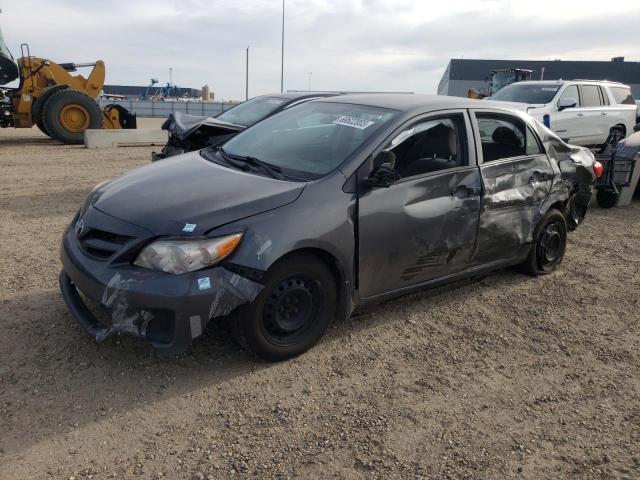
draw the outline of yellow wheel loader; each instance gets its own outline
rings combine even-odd
[[[27,43],[21,45],[21,56],[16,63],[6,47],[0,31],[0,85],[5,85],[19,78],[20,82],[17,88],[0,87],[0,127],[30,128],[36,124],[43,133],[63,143],[70,144],[83,143],[85,129],[116,128],[136,128],[136,117],[119,105],[109,105],[102,111],[96,99],[104,86],[105,66],[101,60],[91,63],[56,63],[47,59],[31,57]],[[88,77],[70,74],[83,67],[93,67]]]
[[[477,99],[483,99],[493,95],[506,86],[517,82],[531,80],[533,70],[529,70],[517,68],[505,68],[501,69],[497,69],[492,71],[489,77],[485,78],[489,88],[481,89],[469,89],[467,95],[468,98]]]

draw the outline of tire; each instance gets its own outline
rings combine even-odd
[[[46,129],[42,120],[41,120],[37,122],[37,125],[41,132],[48,136],[48,137],[52,137],[51,136]]]
[[[316,257],[309,255],[293,255],[277,263],[267,272],[264,284],[264,288],[251,304],[238,308],[229,320],[232,333],[240,345],[262,359],[269,361],[280,361],[299,355],[314,346],[323,336],[335,315],[337,299],[337,290],[335,280],[328,266]]]
[[[76,90],[64,89],[51,95],[44,105],[42,120],[44,127],[51,137],[65,144],[83,144],[85,129],[101,129],[103,125],[102,113],[97,103],[90,97],[84,93]]]
[[[615,192],[611,190],[599,189],[596,194],[596,198],[599,206],[602,208],[608,209],[616,206],[618,199],[619,195],[615,193]]]
[[[536,276],[553,272],[562,261],[566,250],[567,238],[567,229],[566,220],[563,214],[559,211],[555,209],[551,209],[545,215],[536,228],[534,235],[534,241],[527,259],[522,265],[522,270],[530,275]]]

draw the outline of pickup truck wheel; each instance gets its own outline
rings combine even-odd
[[[527,259],[522,266],[524,271],[532,276],[536,276],[553,272],[562,261],[565,253],[567,240],[567,227],[564,215],[559,211],[551,208],[543,218],[535,230],[531,250]]]
[[[615,206],[618,200],[618,194],[611,190],[599,189],[596,194],[596,199],[600,207],[606,209],[611,208]]]
[[[277,263],[267,272],[264,284],[264,288],[251,304],[238,308],[230,320],[230,326],[236,340],[244,347],[261,358],[270,361],[279,361],[301,354],[316,344],[325,333],[335,314],[337,299],[337,291],[335,281],[330,270],[321,260],[309,255],[294,255]]]

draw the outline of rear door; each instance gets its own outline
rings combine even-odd
[[[579,112],[582,116],[581,122],[582,126],[582,143],[589,145],[603,143],[606,139],[609,130],[607,118],[608,113],[604,105],[604,99],[599,86],[594,84],[580,84],[581,107]]]
[[[550,192],[553,178],[553,170],[539,139],[531,127],[519,117],[511,114],[489,111],[475,111],[472,117],[476,134],[478,154],[483,185],[483,194],[476,247],[473,255],[472,264],[478,265],[521,258],[527,253],[541,204]]]
[[[388,188],[365,188],[359,195],[359,294],[364,298],[407,287],[463,270],[468,266],[475,242],[480,204],[481,184],[473,146],[473,136],[467,112],[462,109],[425,116],[411,121],[402,127],[374,153],[384,150],[401,178]],[[358,175],[363,178],[371,172],[362,167]]]

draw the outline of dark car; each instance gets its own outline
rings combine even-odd
[[[152,152],[153,161],[221,144],[241,131],[254,124],[289,107],[314,99],[336,95],[339,93],[315,92],[288,92],[286,93],[265,95],[256,97],[241,103],[213,117],[191,115],[180,112],[171,113],[163,124],[161,128],[168,131],[168,141],[160,153]]]
[[[165,353],[183,351],[211,320],[225,317],[239,342],[264,359],[279,360],[304,352],[319,340],[333,319],[348,317],[356,308],[398,295],[517,264],[534,276],[554,271],[564,257],[568,231],[575,229],[584,217],[591,198],[597,165],[590,150],[568,145],[531,117],[494,102],[416,95],[348,95],[307,102],[270,117],[234,137],[222,147],[210,148],[139,168],[94,189],[65,232],[62,244],[60,285],[67,304],[74,317],[99,341],[118,331],[140,336]],[[100,323],[83,301],[104,306],[110,315]]]

